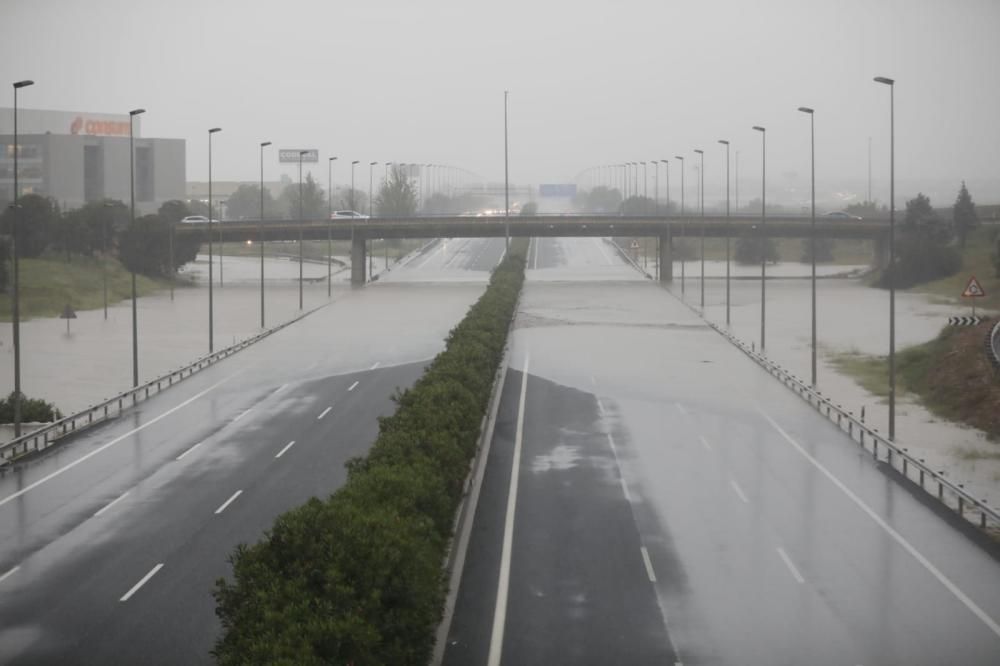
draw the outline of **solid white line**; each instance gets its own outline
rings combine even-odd
[[[540,242],[538,238],[533,239],[534,247],[534,262],[533,269],[537,269]]]
[[[331,411],[332,407],[327,407],[327,408],[321,412],[317,418],[317,420],[321,420],[322,419]]]
[[[97,517],[101,515],[123,499],[129,494],[128,490],[121,495],[99,510],[94,514],[94,517]]]
[[[596,402],[599,409],[601,415],[604,416],[605,414],[605,408],[601,400],[598,398]]]
[[[216,515],[220,514],[234,501],[242,494],[243,490],[238,490],[227,500],[214,512]]]
[[[603,239],[597,238],[592,239],[597,243],[597,246],[599,250],[604,257],[608,265],[612,265],[614,263],[603,247],[604,243]]]
[[[801,574],[795,566],[783,548],[777,547],[777,552],[790,571],[793,577],[799,584],[803,584],[805,581]]]
[[[623,494],[627,502],[631,503],[631,497],[627,485],[627,483],[622,473],[621,466],[617,451],[617,449],[612,433],[607,434],[608,441],[614,457],[619,473],[619,479]]]
[[[275,456],[275,458],[279,458],[289,449],[295,444],[295,440],[292,440],[282,448]]]
[[[522,374],[522,380],[518,408],[518,416],[513,455],[511,477],[508,495],[496,602],[488,658],[488,666],[499,666],[502,651],[508,595],[513,532],[516,504],[523,433],[527,383],[530,358],[530,353],[526,356]]]
[[[285,383],[275,390],[274,393],[275,394],[279,393],[287,388],[288,384],[286,383]]]
[[[164,413],[152,419],[148,422],[116,438],[68,464],[54,471],[46,476],[0,500],[0,507],[80,464],[110,447],[155,423],[193,402],[234,377],[239,373],[234,373]]]
[[[127,601],[147,582],[164,566],[162,562],[155,566],[137,583],[123,596],[120,599],[121,603]]]
[[[879,526],[883,529],[975,615],[995,634],[1000,638],[1000,625],[976,604],[961,590],[901,535],[884,521],[881,517],[825,467],[821,464],[796,441],[781,428],[770,416],[758,407],[758,411],[776,430],[812,464],[820,471]]]
[[[249,408],[234,418],[234,422],[239,420],[249,413],[253,410],[253,408]]]
[[[349,392],[353,391],[358,385],[359,383],[359,381],[355,381],[348,389]]]
[[[380,361],[376,361],[371,367],[370,370],[374,370],[378,368],[380,364]]]
[[[2,575],[0,575],[0,584],[9,577],[16,573],[20,568],[20,566],[15,566]]]
[[[730,479],[730,484],[734,491],[741,500],[745,503],[749,503],[748,499],[739,485],[734,479]]]
[[[644,546],[640,548],[643,560],[646,570],[649,581],[654,583],[656,582],[656,578],[649,555],[647,550]]]
[[[712,446],[711,445],[705,437],[701,435],[698,436],[700,442],[701,442],[704,447],[705,448],[710,451],[712,450]]]
[[[176,457],[176,460],[181,460],[191,452],[200,446],[205,440],[202,440],[197,443],[186,450]]]

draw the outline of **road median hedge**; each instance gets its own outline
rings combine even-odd
[[[477,445],[482,418],[487,410],[494,376],[502,360],[509,327],[523,281],[526,240],[513,240],[509,256],[494,270],[488,289],[449,335],[444,348],[413,387],[396,395],[397,412],[380,420],[378,436],[367,456],[349,462],[347,483],[325,501],[316,498],[280,516],[258,544],[238,546],[232,555],[233,581],[219,579],[213,592],[224,631],[212,652],[219,664],[354,664],[427,664],[433,647],[434,632],[441,617],[446,591],[442,567],[465,479]]]

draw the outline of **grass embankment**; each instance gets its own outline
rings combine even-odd
[[[315,499],[280,516],[261,542],[239,546],[232,557],[234,581],[219,580],[214,592],[224,631],[213,652],[220,664],[427,664],[445,599],[445,577],[442,566],[467,472],[477,445],[481,420],[485,413],[524,276],[525,238],[514,241],[511,254],[495,269],[487,290],[448,336],[446,346],[412,388],[397,395],[395,415],[379,420],[379,434],[367,457],[350,462],[346,484],[325,500]]]
[[[868,265],[872,263],[873,251],[873,242],[869,240],[837,239],[833,243],[833,261],[819,263],[825,265]],[[803,255],[803,239],[789,238],[776,239],[780,261],[785,262],[799,262]],[[725,238],[705,238],[705,258],[710,261],[724,261],[726,256]],[[688,236],[675,238],[675,243],[686,247],[687,260],[701,259],[700,238]],[[734,257],[737,237],[732,237],[730,244],[730,254]],[[648,246],[650,257],[655,255],[655,241],[651,241]],[[680,256],[675,248],[674,260],[679,262]],[[643,244],[640,239],[639,257],[641,257]],[[627,243],[622,247],[628,247]]]
[[[64,259],[46,258],[20,260],[20,314],[23,319],[58,316],[68,303],[76,311],[103,308],[103,267],[107,267],[108,293],[108,305],[131,297],[131,275],[116,259],[107,259],[105,263],[98,259],[75,256],[68,264]],[[168,283],[137,275],[137,292],[140,296],[147,295],[165,287]],[[0,294],[0,321],[11,321],[11,293]]]
[[[991,256],[994,240],[1000,231],[1000,225],[984,225],[969,234],[962,256],[962,269],[955,275],[914,287],[912,291],[932,295],[938,300],[950,303],[962,303],[971,307],[971,299],[960,298],[970,276],[976,276],[986,293],[984,298],[976,299],[976,307],[994,311],[1000,311],[1000,280],[992,263]]]
[[[975,327],[946,327],[935,340],[897,352],[897,391],[914,393],[923,405],[940,417],[970,425],[984,431],[993,440],[1000,440],[1000,381],[985,352],[984,341],[994,322],[986,322]],[[849,353],[833,357],[833,364],[838,370],[852,377],[869,392],[885,399],[888,395],[888,358]],[[977,456],[1000,458],[999,450],[993,454]]]
[[[227,241],[222,245],[214,242],[212,251],[228,256],[236,256],[259,257],[260,251],[259,245],[255,243],[251,244],[236,239]],[[398,239],[388,241],[387,246],[390,261],[394,261],[423,245],[427,240]],[[265,245],[265,257],[298,257],[298,241],[268,241]],[[305,240],[303,244],[303,257],[308,260],[326,262],[328,246],[326,240]],[[351,254],[351,243],[347,241],[332,241],[332,255],[346,257]],[[376,239],[373,246],[373,252],[376,258],[383,258],[386,248],[386,242]],[[199,253],[208,255],[208,247],[206,243],[200,248]]]

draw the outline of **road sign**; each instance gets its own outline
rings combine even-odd
[[[281,149],[278,151],[280,163],[298,163],[300,158],[300,152],[305,152],[301,156],[302,163],[317,163],[319,158],[318,155],[318,149]]]
[[[981,298],[986,296],[985,291],[975,276],[972,276],[968,282],[962,294],[962,297],[971,298]]]
[[[638,250],[640,247],[639,243],[636,239],[631,242],[630,248],[634,250]]]
[[[948,318],[948,324],[951,326],[977,326],[983,321],[981,317],[975,316],[954,316]]]

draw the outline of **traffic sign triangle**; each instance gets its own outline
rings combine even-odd
[[[976,298],[985,297],[985,291],[975,276],[972,276],[967,284],[962,294],[963,297],[967,297]]]

